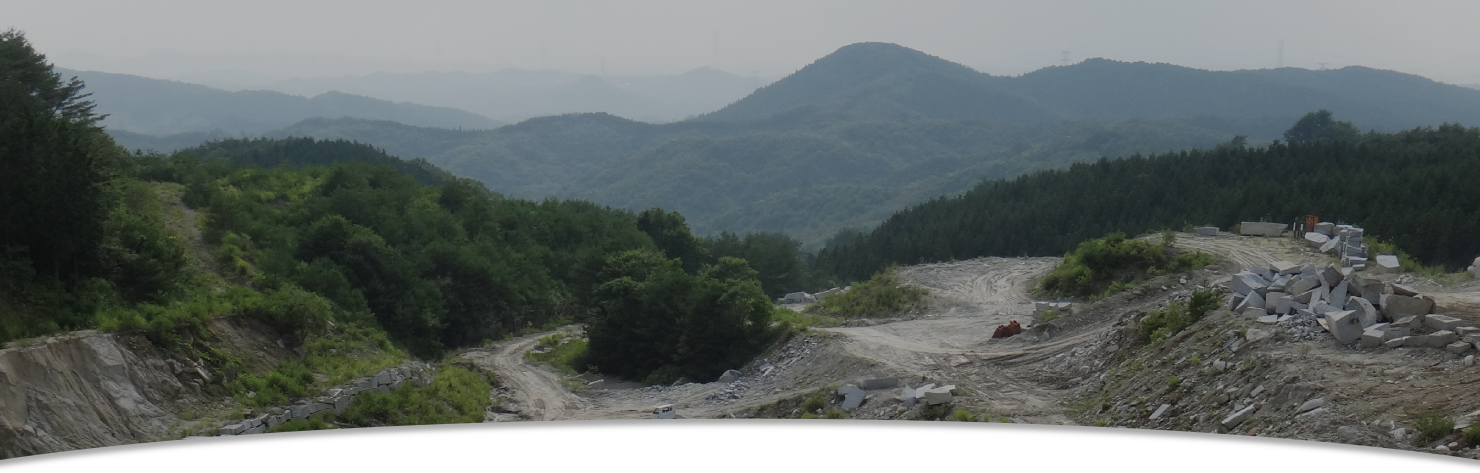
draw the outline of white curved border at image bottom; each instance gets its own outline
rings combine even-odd
[[[256,435],[222,436],[107,446],[0,460],[0,470],[14,470],[74,462],[232,447],[351,440],[438,438],[442,436],[499,435],[506,433],[647,432],[665,432],[669,430],[715,430],[719,432],[762,432],[768,430],[839,432],[976,433],[983,435],[1009,435],[1100,440],[1143,440],[1147,442],[1190,443],[1197,445],[1232,446],[1337,455],[1345,457],[1396,461],[1480,472],[1480,460],[1374,446],[1238,435],[1223,435],[1175,430],[1118,429],[1112,427],[1050,426],[1043,424],[945,423],[938,421],[873,420],[771,420],[760,418],[687,418],[678,420],[519,421],[512,423],[444,424],[433,426],[368,427],[361,429],[310,430],[305,432],[263,433]]]

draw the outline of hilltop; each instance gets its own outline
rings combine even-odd
[[[904,46],[882,43],[860,43],[844,47],[736,103],[699,119],[721,121],[743,121],[803,113],[832,117],[900,119],[907,118],[963,118],[1025,122],[1111,118],[1189,120],[1258,138],[1271,137],[1300,114],[1326,108],[1366,129],[1389,131],[1456,121],[1475,122],[1480,118],[1480,90],[1440,83],[1415,75],[1356,66],[1318,71],[1294,68],[1228,71],[1211,71],[1160,63],[1126,62],[1096,58],[1072,65],[1049,67],[1016,77],[993,76]]]

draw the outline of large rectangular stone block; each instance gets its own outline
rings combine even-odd
[[[1355,342],[1361,337],[1364,330],[1359,317],[1354,310],[1326,313],[1327,328],[1335,337],[1339,342],[1345,344]]]
[[[1304,238],[1310,248],[1319,248],[1330,241],[1330,237],[1314,232],[1308,232],[1304,234]]]
[[[1385,340],[1390,340],[1395,338],[1406,337],[1412,335],[1411,327],[1404,325],[1398,325],[1394,322],[1389,324],[1384,324]]]
[[[1244,294],[1249,294],[1265,288],[1269,285],[1269,281],[1250,271],[1245,271],[1234,274],[1231,279],[1229,287],[1233,292]]]
[[[1416,297],[1395,295],[1390,295],[1387,299],[1382,311],[1389,319],[1396,320],[1405,315],[1424,315],[1428,314],[1432,311],[1433,305],[1431,300]]]
[[[1302,276],[1286,284],[1285,292],[1292,294],[1300,294],[1318,287],[1320,284],[1319,278],[1312,276]]]
[[[1226,428],[1231,429],[1239,425],[1253,415],[1256,406],[1253,404],[1250,405],[1239,410],[1231,413],[1221,421],[1221,425]]]
[[[1271,270],[1283,275],[1298,274],[1300,266],[1298,264],[1284,260],[1278,260],[1280,261],[1275,261],[1270,264]]]
[[[1360,341],[1361,346],[1366,347],[1377,347],[1382,345],[1386,342],[1385,337],[1385,331],[1378,329],[1368,329],[1363,332]]]
[[[1206,236],[1213,237],[1217,236],[1219,232],[1219,228],[1214,226],[1206,226],[1204,227],[1196,227],[1195,230],[1196,234],[1200,236]]]
[[[1304,304],[1310,304],[1315,301],[1319,301],[1319,297],[1317,296],[1318,288],[1299,293],[1295,298],[1295,300]]]
[[[1381,273],[1397,273],[1401,270],[1398,258],[1394,255],[1376,255],[1376,263],[1373,267],[1373,269]]]
[[[1456,331],[1467,323],[1463,320],[1445,315],[1435,314],[1427,314],[1423,322],[1424,326],[1436,331],[1443,330]]]
[[[937,405],[951,402],[952,396],[950,391],[954,388],[953,384],[941,387],[929,389],[924,391],[923,400],[930,405]]]
[[[1239,230],[1241,235],[1250,236],[1280,236],[1287,226],[1287,224],[1271,222],[1241,222]]]
[[[1286,292],[1286,288],[1294,276],[1290,275],[1277,275],[1268,287],[1265,295],[1266,299],[1270,297],[1266,294],[1271,291]]]
[[[1435,348],[1443,348],[1448,345],[1458,341],[1458,335],[1451,331],[1444,330],[1436,332],[1426,335],[1410,336],[1408,341],[1407,346],[1413,346]]]
[[[1288,296],[1282,292],[1270,292],[1265,295],[1265,303],[1264,307],[1267,312],[1276,312],[1280,299]]]
[[[218,432],[218,435],[238,435],[242,432],[246,430],[241,424],[231,424],[222,427]]]
[[[1329,266],[1319,271],[1323,285],[1324,286],[1329,288],[1341,283],[1344,277],[1339,269],[1333,266]]]
[[[1334,305],[1344,305],[1349,295],[1349,281],[1344,280],[1334,288],[1333,288],[1328,297],[1328,301]]]
[[[1384,290],[1384,285],[1381,281],[1369,276],[1366,278],[1360,278],[1354,277],[1356,292],[1370,303],[1375,305],[1380,303],[1381,299],[1380,297]]]
[[[1331,254],[1337,252],[1340,245],[1339,240],[1335,239],[1332,239],[1323,244],[1319,248],[1319,252],[1323,254]]]
[[[1260,310],[1266,310],[1266,301],[1259,293],[1255,292],[1248,295],[1243,304],[1243,309],[1239,310],[1242,312],[1251,308],[1256,308]]]
[[[1287,294],[1283,294],[1276,299],[1276,305],[1274,313],[1282,315],[1291,313],[1293,310],[1296,303],[1294,296],[1291,296]]]
[[[1319,222],[1314,226],[1314,231],[1327,236],[1334,236],[1335,224],[1331,222]]]
[[[1409,286],[1401,284],[1391,284],[1391,293],[1396,295],[1411,296],[1419,296],[1418,292],[1413,288]]]

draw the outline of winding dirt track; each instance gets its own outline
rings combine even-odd
[[[498,374],[503,385],[513,391],[515,403],[524,408],[527,415],[536,420],[557,420],[569,417],[572,412],[583,409],[582,400],[565,389],[560,383],[559,375],[545,368],[527,363],[524,357],[525,351],[534,347],[546,332],[518,338],[491,348],[469,350],[463,356],[482,368],[491,370]]]

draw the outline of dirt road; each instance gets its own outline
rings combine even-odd
[[[524,359],[524,353],[535,346],[541,337],[549,334],[542,333],[522,337],[488,348],[474,349],[464,353],[462,357],[471,361],[479,367],[493,371],[500,376],[500,382],[514,393],[512,401],[524,414],[535,420],[558,420],[568,418],[571,413],[582,409],[582,400],[565,389],[560,382],[560,376],[547,368],[530,364]]]

